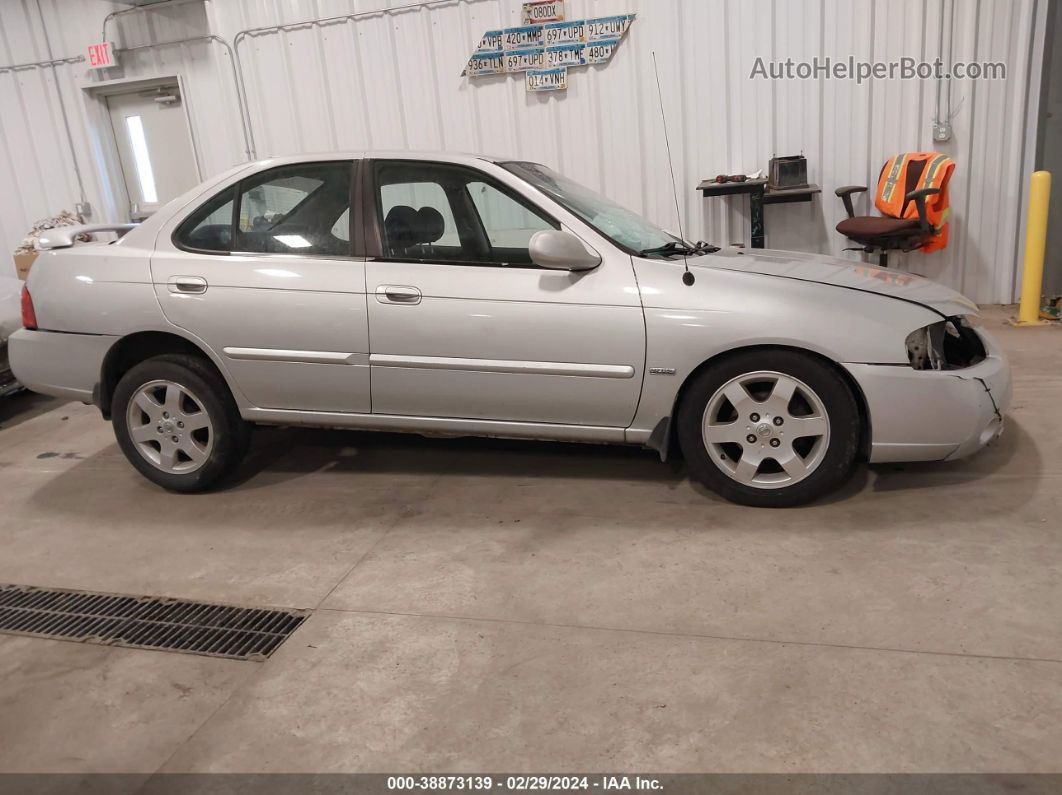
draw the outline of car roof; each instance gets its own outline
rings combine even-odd
[[[262,159],[249,164],[256,169],[265,167],[311,161],[363,159],[418,160],[454,163],[475,164],[478,160],[496,163],[510,161],[518,158],[459,152],[403,150],[344,150],[340,151],[316,152],[277,156]]]

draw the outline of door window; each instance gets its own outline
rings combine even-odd
[[[231,235],[235,189],[231,187],[213,197],[199,208],[183,222],[174,235],[173,240],[178,247],[197,251],[226,253],[231,250]]]
[[[153,170],[141,116],[136,114],[125,118],[128,133],[135,162],[137,176],[139,180],[140,192],[143,202],[151,204],[157,203],[158,199]]]
[[[382,162],[376,165],[376,182],[385,258],[414,261],[505,266],[534,267],[528,249],[531,237],[538,231],[560,228],[558,223],[499,183],[472,169],[444,164],[428,163]]]
[[[500,190],[484,182],[473,182],[468,184],[467,188],[493,248],[511,249],[516,248],[527,248],[531,237],[537,232],[553,228],[551,224]]]
[[[351,249],[348,229],[337,235],[337,226],[341,218],[349,220],[351,163],[347,162],[301,163],[272,169],[244,180],[239,186],[238,207],[234,251],[258,253],[286,253],[304,255],[349,256]]]
[[[352,164],[348,162],[300,164],[276,168],[250,177],[210,199],[184,221],[174,235],[174,243],[182,248],[208,252],[286,253],[304,255],[350,256],[350,192]],[[236,243],[231,242],[235,231]]]
[[[434,242],[441,246],[461,246],[454,217],[445,193],[440,184],[434,182],[402,183],[384,185],[380,187],[381,206],[383,217],[387,218],[395,207],[407,206],[417,208],[429,207],[439,212],[442,217],[442,235]]]
[[[350,237],[350,214],[348,207],[335,223],[331,230],[331,234],[339,240],[349,243]]]

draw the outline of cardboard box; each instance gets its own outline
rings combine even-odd
[[[17,277],[22,280],[26,280],[31,267],[38,255],[37,251],[29,253],[19,254],[14,255]]]

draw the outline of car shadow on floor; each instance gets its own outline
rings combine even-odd
[[[295,481],[333,473],[349,476],[354,489],[360,475],[371,476],[378,487],[444,488],[447,479],[480,478],[540,481],[538,492],[542,504],[572,505],[573,491],[606,485],[618,500],[616,512],[630,511],[630,504],[679,502],[702,505],[711,514],[734,507],[698,483],[690,483],[684,462],[678,456],[662,464],[656,452],[636,447],[479,438],[429,438],[405,434],[298,428],[258,428],[254,435],[251,450],[234,480],[214,492],[212,499],[253,494],[256,502],[282,504]],[[1036,496],[1044,475],[1042,457],[1034,439],[1012,418],[1002,439],[980,455],[959,462],[892,465],[857,466],[851,478],[837,492],[799,510],[864,510],[868,499],[882,494],[914,500],[929,487],[939,489],[940,505],[954,518],[976,510],[978,516],[1014,513]],[[138,498],[174,506],[164,491],[136,475],[113,444],[55,474],[34,496],[47,511],[65,509],[84,517],[85,503],[81,498],[86,489],[98,490],[114,477],[118,493],[134,486]],[[982,491],[991,491],[992,503],[971,499],[969,485],[984,481]],[[344,477],[320,481],[341,490]],[[627,484],[638,489],[636,497],[628,493]]]
[[[670,490],[680,488],[689,478],[685,463],[677,453],[662,463],[657,452],[639,447],[467,437],[429,438],[408,434],[293,428],[258,428],[249,456],[228,488],[243,490],[274,486],[292,478],[319,472],[388,472],[407,475],[476,476],[578,480],[612,480],[656,483]],[[1026,478],[1007,489],[1020,501],[1019,492],[1034,491],[1041,460],[1034,441],[1013,419],[1001,439],[975,457],[953,462],[859,465],[841,488],[812,505],[825,505],[848,500],[865,491],[899,493],[932,487],[961,486],[1005,472],[1019,456]],[[722,498],[696,482],[690,486],[710,502],[722,502]]]
[[[22,423],[53,410],[67,402],[65,400],[23,390],[0,399],[0,430],[12,428]]]
[[[679,484],[685,476],[678,460],[662,464],[656,452],[638,447],[469,437],[426,437],[410,434],[298,428],[257,428],[247,458],[229,488],[246,489],[274,484],[289,477],[325,471],[358,473],[366,471],[412,475],[444,475],[514,477],[548,476],[552,478],[640,480]]]

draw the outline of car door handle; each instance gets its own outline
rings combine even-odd
[[[168,288],[170,292],[180,294],[201,294],[206,292],[208,285],[206,279],[196,276],[173,276],[168,281]]]
[[[377,299],[382,303],[405,304],[419,304],[422,297],[421,291],[415,287],[390,285],[379,285],[376,290]]]

